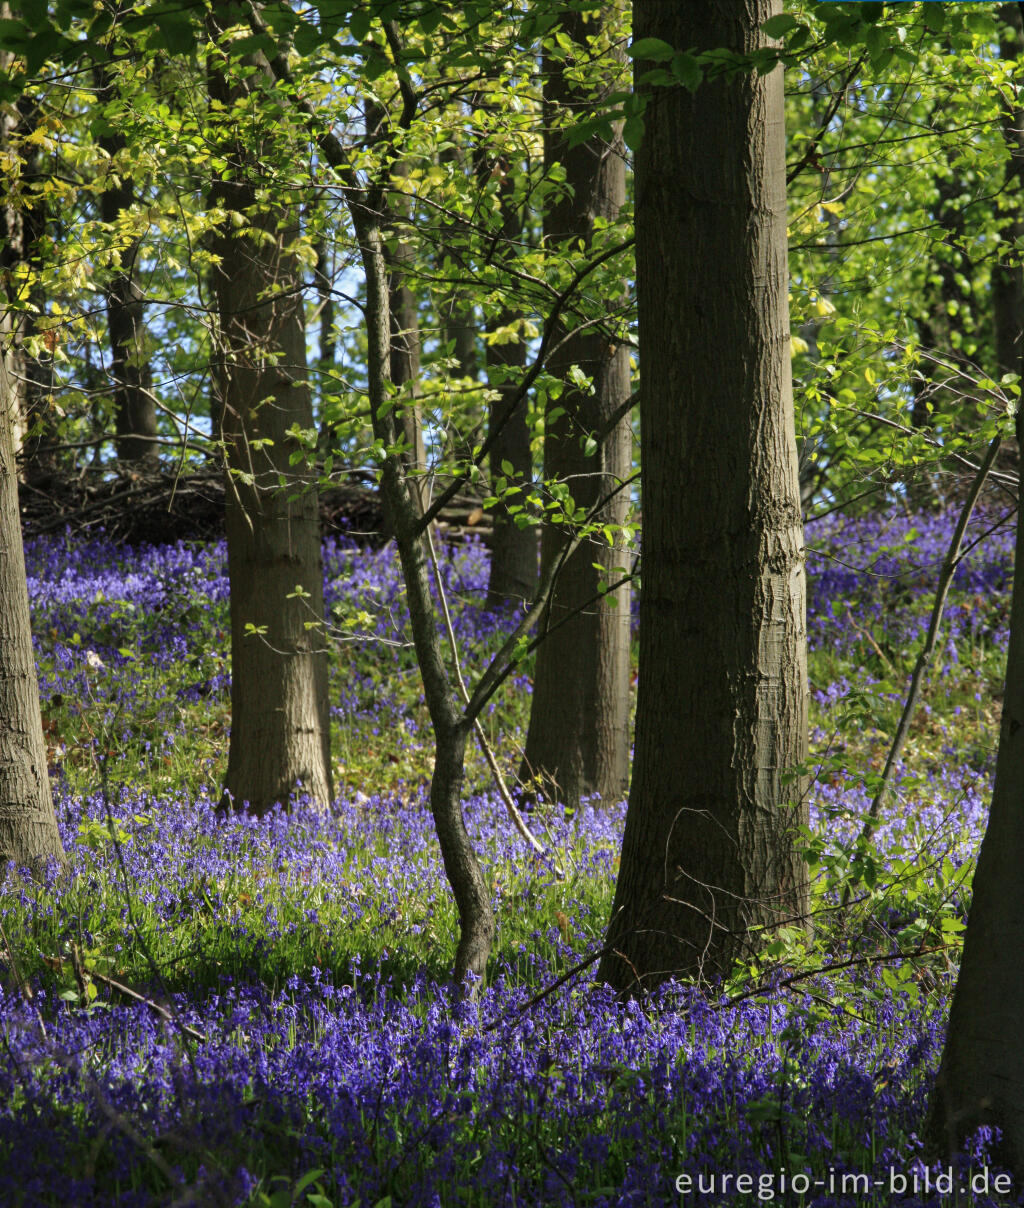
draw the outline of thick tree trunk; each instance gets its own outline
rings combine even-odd
[[[622,416],[603,440],[594,443],[630,395],[629,350],[593,328],[566,338],[549,362],[550,373],[567,381],[562,395],[549,406],[544,449],[544,478],[567,484],[575,504],[590,513],[605,498],[594,519],[615,533],[613,546],[602,535],[583,542],[561,567],[540,631],[550,630],[537,652],[531,713],[521,776],[525,780],[538,778],[557,799],[575,806],[583,795],[597,794],[609,802],[625,795],[629,772],[630,589],[627,583],[602,596],[603,584],[621,577],[628,558],[621,532],[629,507],[628,491],[616,490],[630,474],[632,441],[630,415]],[[545,72],[546,158],[548,169],[559,163],[564,168],[567,190],[545,216],[545,240],[549,246],[590,244],[595,220],[614,221],[625,200],[625,150],[619,133],[611,144],[595,137],[571,148],[561,123],[566,109],[573,113],[594,100],[590,92],[571,82],[563,60],[547,59]],[[562,27],[577,45],[600,37],[600,22],[567,14]],[[548,524],[542,534],[542,565],[562,558],[567,538],[562,527]],[[576,365],[594,382],[592,395],[569,384],[568,372]]]
[[[952,1004],[947,1038],[930,1107],[928,1129],[930,1141],[940,1152],[952,1156],[979,1125],[993,1125],[1002,1131],[1000,1158],[1024,1179],[1024,1049],[1020,1043],[1024,1025],[1024,825],[1019,803],[1024,799],[1024,524],[1018,515],[1015,571],[1010,620],[1010,637],[994,789],[989,818],[973,880],[972,899],[961,964]],[[1021,274],[1017,250],[992,273],[999,366],[1002,372],[1021,372]],[[1016,214],[1004,238],[1020,237],[1019,196],[1022,156],[1021,111],[1003,120],[1010,151],[1011,200]],[[1017,4],[1005,4],[998,12],[1016,36],[1001,39],[1001,57],[1009,59],[1021,55],[1021,17]],[[1017,448],[1022,436],[1021,416],[1017,418]]]
[[[22,375],[17,353],[11,346],[11,323],[9,312],[0,317],[0,865],[11,859],[21,865],[36,866],[50,857],[61,858],[63,852],[53,808],[42,725],[24,563],[12,429],[20,405],[18,380]]]
[[[994,1125],[1002,1130],[1000,1157],[1024,1178],[1024,966],[1024,820],[1019,803],[1024,799],[1024,524],[1018,516],[1015,572],[1010,622],[1010,639],[992,806],[975,873],[965,945],[951,1009],[947,1039],[930,1108],[929,1134],[933,1143],[950,1156],[980,1124]]]
[[[646,113],[646,133],[636,157],[636,224],[640,341],[643,352],[643,541],[639,689],[633,776],[609,939],[614,951],[602,960],[599,977],[627,993],[678,975],[717,978],[765,938],[759,929],[807,912],[807,872],[794,846],[793,828],[808,821],[800,783],[783,784],[782,776],[805,757],[807,713],[804,558],[790,370],[782,69],[764,75],[742,72],[688,89],[659,89]],[[635,0],[634,38],[660,38],[676,47],[751,53],[764,42],[758,27],[781,8],[778,0],[720,0],[712,6]],[[637,60],[638,78],[650,66]]]
[[[223,148],[232,172],[212,189],[215,204],[246,217],[247,228],[225,227],[212,242],[220,263],[212,271],[219,315],[219,397],[227,474],[226,527],[231,598],[232,664],[232,722],[225,795],[259,814],[298,791],[324,807],[332,798],[326,652],[323,618],[322,565],[315,464],[311,452],[287,433],[294,425],[307,432],[314,424],[307,376],[304,310],[298,261],[289,248],[298,234],[296,216],[255,198],[263,183],[256,151],[237,142]],[[230,89],[222,75],[211,74],[210,91],[227,109],[246,98],[245,86]],[[234,22],[233,8],[222,11],[222,30]]]

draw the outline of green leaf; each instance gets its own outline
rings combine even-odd
[[[688,52],[681,52],[672,59],[671,69],[673,73],[688,90],[695,91],[702,81],[703,73],[699,62],[696,57]]]
[[[198,44],[196,30],[187,12],[165,11],[148,14],[156,29],[155,36],[150,46],[161,47],[173,54],[190,54]]]
[[[294,47],[299,54],[305,57],[310,55],[318,49],[328,38],[320,29],[308,22],[302,22],[296,31],[294,37]]]
[[[356,42],[364,41],[370,30],[372,22],[371,14],[364,10],[357,10],[352,13],[349,23],[349,30],[352,37]]]
[[[636,40],[629,48],[627,52],[631,58],[647,60],[656,62],[665,61],[673,58],[676,53],[675,49],[662,39],[651,37]]]
[[[309,1171],[299,1179],[293,1190],[293,1200],[298,1198],[300,1194],[324,1175],[325,1169],[314,1169]]]
[[[623,128],[623,140],[629,149],[635,151],[642,141],[645,130],[644,118],[637,116],[632,116],[625,121]]]
[[[0,45],[6,50],[17,51],[28,43],[30,35],[23,21],[4,19],[0,21]]]
[[[780,13],[771,17],[761,25],[761,31],[770,38],[778,38],[801,23],[793,14],[785,13]]]

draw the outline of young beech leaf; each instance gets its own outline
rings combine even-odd
[[[631,58],[653,61],[666,61],[673,58],[676,52],[674,48],[662,39],[651,37],[636,40],[629,48],[627,52]]]
[[[780,13],[771,17],[761,25],[762,32],[769,37],[774,38],[781,36],[800,24],[799,20],[793,15],[788,13]]]
[[[623,140],[628,148],[635,151],[639,146],[642,140],[645,128],[643,119],[636,115],[627,119],[623,127]]]

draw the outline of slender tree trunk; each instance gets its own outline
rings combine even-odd
[[[621,577],[628,558],[621,532],[629,506],[628,492],[615,490],[630,474],[632,443],[630,415],[622,416],[603,440],[595,441],[631,394],[628,349],[599,331],[590,329],[568,337],[550,360],[550,372],[566,381],[562,395],[548,407],[544,452],[544,478],[567,483],[575,504],[590,513],[603,498],[610,497],[594,519],[615,534],[612,546],[602,535],[586,541],[567,559],[558,576],[541,630],[550,629],[537,653],[531,713],[521,778],[539,778],[559,800],[575,806],[583,795],[597,794],[609,802],[625,795],[629,773],[630,590],[626,584],[603,596],[603,584]],[[595,220],[614,221],[625,200],[625,150],[618,132],[610,144],[596,137],[570,148],[562,123],[566,111],[574,112],[595,100],[589,91],[572,82],[564,61],[548,58],[545,65],[546,159],[548,168],[563,165],[567,190],[545,215],[545,240],[550,246],[590,244]],[[565,16],[561,27],[578,46],[600,38],[600,21],[574,14]],[[542,535],[542,565],[562,558],[567,538],[561,527],[547,524]],[[576,365],[593,381],[593,394],[569,385],[568,373]]]
[[[298,234],[296,214],[256,198],[264,184],[258,150],[227,135],[223,151],[231,170],[212,190],[213,203],[246,219],[243,228],[225,226],[212,241],[219,262],[213,270],[220,334],[218,387],[227,474],[226,528],[231,599],[232,665],[232,723],[225,794],[258,814],[299,790],[324,807],[332,798],[321,550],[314,455],[287,433],[295,425],[308,432],[314,422],[307,375],[304,309],[297,258],[289,249]],[[224,107],[227,122],[242,123],[251,84],[230,87],[222,73],[210,71],[210,92]],[[216,15],[221,32],[236,22],[235,9],[225,4]],[[302,453],[293,466],[292,453]]]
[[[499,396],[488,403],[488,426],[490,434],[498,429],[488,460],[491,484],[503,477],[510,488],[530,489],[533,478],[533,462],[528,417],[528,400],[524,397],[501,423],[510,399],[517,389],[526,361],[525,335],[515,342],[489,344],[485,350],[490,383]],[[486,604],[491,607],[532,600],[538,579],[538,546],[534,525],[522,529],[516,525],[508,505],[522,499],[521,494],[498,502],[492,509],[493,534]],[[482,154],[477,157],[478,176],[498,171],[505,174],[500,191],[501,203],[501,227],[494,255],[508,263],[515,258],[515,244],[523,238],[522,214],[516,203],[510,165]],[[522,316],[504,308],[497,315],[495,327],[509,326]]]
[[[18,354],[12,344],[12,323],[7,301],[2,299],[4,313],[0,318],[0,865],[11,859],[22,865],[36,866],[50,857],[61,857],[63,852],[53,807],[40,709],[23,551],[12,428],[20,407],[18,379],[23,376]]]
[[[631,993],[675,975],[718,978],[764,939],[761,928],[807,912],[807,872],[794,846],[793,828],[808,821],[800,783],[783,784],[782,775],[805,757],[807,716],[804,556],[790,371],[782,69],[763,74],[739,72],[689,90],[659,88],[645,114],[646,132],[636,158],[636,232],[640,341],[643,352],[643,535],[639,691],[633,776],[609,939],[614,951],[602,961],[599,977]],[[765,43],[759,25],[780,10],[780,0],[718,0],[713,6],[635,0],[633,35],[703,52],[723,47],[747,56]],[[636,60],[637,88],[649,65]]]
[[[334,327],[335,315],[333,292],[333,278],[330,249],[326,238],[322,238],[316,246],[317,258],[314,274],[318,304],[319,348],[317,380],[318,384],[317,399],[318,450],[322,458],[330,451],[336,431],[328,418],[328,399],[335,367],[337,339]]]
[[[382,487],[394,525],[395,538],[403,570],[414,643],[435,740],[435,760],[430,789],[430,804],[445,868],[459,912],[460,934],[453,971],[456,984],[462,986],[468,974],[483,978],[495,931],[491,893],[466,828],[462,807],[465,749],[470,727],[458,705],[446,667],[431,599],[424,537],[418,531],[419,507],[404,459],[390,452],[383,462]],[[393,448],[397,434],[394,411],[388,407],[388,378],[391,356],[388,274],[380,228],[366,216],[371,207],[354,206],[352,212],[367,279],[368,386],[374,435],[388,448]]]
[[[412,471],[411,484],[414,496],[422,509],[422,476],[426,466],[426,453],[421,410],[418,402],[421,354],[417,298],[408,281],[415,268],[413,248],[399,235],[393,249],[388,254],[389,318],[390,330],[389,375],[392,385],[402,390],[403,399],[399,408],[399,430],[404,446],[403,456],[407,469]],[[367,108],[366,122],[368,136],[379,141],[387,137],[389,119],[381,106],[372,102]],[[393,189],[386,202],[389,215],[399,223],[399,232],[408,215],[408,202],[400,190]],[[408,165],[398,157],[389,165],[392,182],[408,176]],[[395,524],[385,497],[384,508],[388,526],[393,530]]]
[[[139,464],[157,462],[157,412],[152,390],[152,372],[146,346],[144,294],[138,282],[137,265],[141,247],[141,238],[125,238],[117,254],[117,271],[104,289],[107,313],[118,457],[122,462]],[[108,182],[99,199],[100,218],[112,227],[134,202],[134,186],[122,158],[127,144],[122,135],[114,133],[99,138],[99,146],[109,155],[112,165]],[[102,104],[114,97],[114,88],[105,69],[96,67],[97,103]]]

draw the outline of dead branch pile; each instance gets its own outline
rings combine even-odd
[[[153,470],[90,469],[52,475],[19,484],[23,532],[27,538],[70,529],[75,534],[102,534],[125,544],[159,544],[180,540],[215,540],[224,536],[225,485],[222,472],[216,466],[178,474],[176,468],[163,466]],[[345,534],[366,545],[382,545],[388,535],[378,490],[370,481],[349,480],[320,491],[320,511],[323,534]],[[489,542],[491,528],[476,499],[457,497],[439,518],[445,536],[452,540],[474,534]]]

